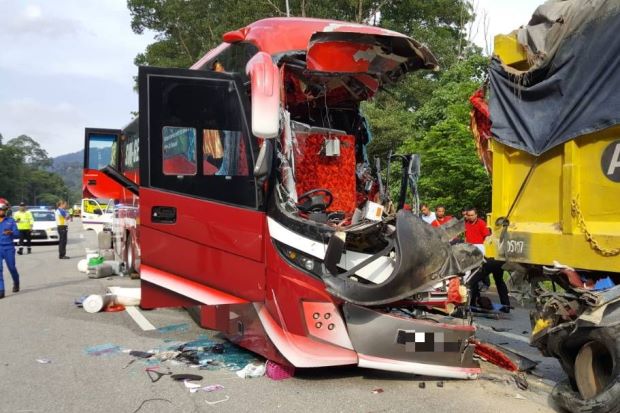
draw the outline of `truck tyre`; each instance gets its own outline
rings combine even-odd
[[[580,348],[575,358],[574,365],[574,375],[572,380],[567,380],[557,385],[552,392],[553,399],[563,408],[574,413],[620,413],[620,324],[615,326],[594,328],[587,331],[584,343]]]

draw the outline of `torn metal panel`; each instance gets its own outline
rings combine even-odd
[[[474,336],[475,328],[469,325],[446,323],[402,317],[347,303],[343,307],[348,330],[354,349],[360,356],[360,366],[373,368],[382,364],[381,362],[390,360],[394,363],[404,363],[409,366],[411,373],[445,377],[466,378],[476,378],[480,372],[479,364],[473,359],[473,347],[469,343],[469,339]]]
[[[468,244],[459,244],[452,246],[442,240],[438,231],[410,212],[402,210],[396,215],[396,227],[394,244],[396,252],[396,261],[394,265],[394,270],[386,280],[380,284],[366,284],[349,279],[347,274],[330,275],[326,274],[323,279],[330,293],[348,302],[363,305],[379,305],[392,303],[423,291],[444,278],[464,273],[481,266],[483,258],[482,254],[475,246]]]
[[[404,36],[368,34],[349,32],[318,32],[311,37],[307,52],[307,69],[312,72],[331,73],[364,73],[395,81],[407,72],[418,69],[429,69],[433,70],[438,68],[437,61],[427,48],[414,40]]]

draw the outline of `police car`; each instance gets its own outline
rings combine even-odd
[[[31,236],[32,242],[49,242],[58,243],[59,239],[59,235],[57,229],[57,225],[55,220],[54,211],[52,210],[41,208],[34,209],[29,209],[33,216],[34,221]]]

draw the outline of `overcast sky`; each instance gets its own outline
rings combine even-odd
[[[129,122],[132,112],[137,110],[138,98],[133,89],[133,77],[138,73],[133,61],[134,57],[153,41],[152,34],[137,36],[130,30],[130,17],[125,0],[0,0],[0,132],[6,140],[24,134],[34,137],[53,156],[82,150],[84,127],[120,128]],[[527,22],[533,11],[543,0],[477,0],[479,11],[486,10],[490,23],[489,38],[495,34],[508,32]],[[484,46],[483,32],[480,25],[476,42]]]

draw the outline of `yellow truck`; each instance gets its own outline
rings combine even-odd
[[[560,406],[572,412],[620,412],[620,72],[618,68],[620,52],[620,2],[597,0],[582,2],[570,1],[549,1],[537,9],[528,25],[507,35],[496,36],[487,86],[472,97],[472,128],[480,156],[492,177],[492,209],[487,221],[492,233],[485,243],[486,255],[505,262],[504,268],[511,271],[514,290],[533,295],[537,308],[531,313],[532,329],[531,343],[545,355],[558,358],[569,379],[554,389],[553,397]]]

